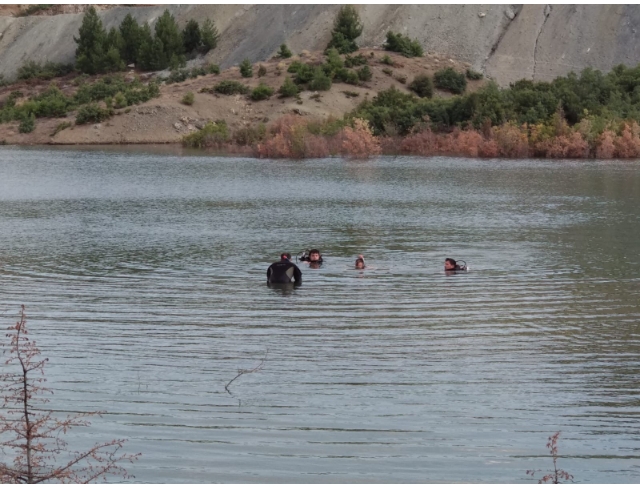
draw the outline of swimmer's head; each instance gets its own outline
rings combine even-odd
[[[320,251],[317,249],[311,249],[309,252],[309,261],[312,262],[317,262],[321,260],[321,258]]]
[[[456,262],[454,259],[450,258],[446,258],[445,260],[444,267],[445,270],[456,270]]]
[[[355,268],[358,269],[364,269],[365,267],[364,257],[363,259],[362,256],[360,256],[356,259],[355,264]]]
[[[286,252],[285,252],[281,254],[281,260],[291,260],[292,257],[290,253]]]

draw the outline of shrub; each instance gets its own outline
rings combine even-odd
[[[365,65],[357,71],[358,78],[362,81],[370,81],[372,78],[372,74],[371,70],[368,65]]]
[[[73,71],[73,65],[69,65],[58,63],[48,62],[42,65],[33,61],[29,61],[18,69],[17,76],[18,79],[26,80],[35,78],[47,80],[57,77],[63,76]]]
[[[260,77],[264,76],[267,74],[267,70],[265,66],[261,64],[260,66],[259,64],[258,74],[257,72],[259,78]]]
[[[330,89],[332,84],[331,78],[319,67],[316,67],[314,71],[313,77],[308,86],[310,90],[317,91],[326,91]]]
[[[292,73],[296,73],[305,65],[301,62],[296,60],[291,63],[287,69],[287,72]]]
[[[81,107],[78,111],[76,117],[76,125],[80,125],[88,123],[98,123],[108,119],[113,115],[113,110],[105,109],[94,103],[89,104]]]
[[[292,81],[290,77],[287,76],[284,81],[283,85],[279,88],[278,92],[279,92],[282,98],[294,96],[298,94],[299,90],[297,85]]]
[[[184,136],[182,140],[183,145],[187,147],[198,148],[219,148],[228,142],[230,138],[227,125],[225,120],[214,122],[209,122],[200,130],[191,134]]]
[[[248,58],[246,58],[239,64],[241,76],[247,78],[251,78],[253,75],[252,65]]]
[[[352,158],[361,159],[368,158],[373,155],[377,155],[381,153],[380,141],[374,136],[367,121],[355,118],[353,122],[354,127],[344,127],[342,135],[342,145],[341,150],[342,154]]]
[[[420,75],[416,76],[409,86],[409,89],[417,94],[421,98],[431,98],[433,95],[433,83],[430,77],[424,73]]]
[[[327,60],[326,65],[327,66],[326,70],[327,74],[332,73],[344,67],[344,63],[338,51],[334,48],[329,48],[326,53]]]
[[[393,74],[393,70],[389,68],[383,68],[382,71],[385,74],[389,76],[392,76]]]
[[[335,75],[335,80],[354,85],[358,85],[360,81],[358,75],[355,71],[344,68],[338,70]]]
[[[347,90],[342,92],[344,93],[347,98],[354,98],[359,96],[359,93],[352,91]]]
[[[292,57],[292,53],[286,45],[287,44],[281,44],[280,48],[277,55],[282,59],[286,59]]]
[[[381,63],[384,64],[391,66],[394,66],[394,62],[393,61],[389,55],[384,55],[382,59],[381,58]]]
[[[259,142],[263,141],[266,136],[266,126],[262,123],[255,127],[253,126],[242,128],[237,131],[233,134],[233,141],[237,144],[241,146],[252,146]]]
[[[20,133],[31,133],[35,128],[35,115],[32,113],[27,116],[25,116],[19,125],[18,129]]]
[[[475,71],[470,68],[469,67],[466,71],[465,76],[466,74],[467,79],[472,80],[479,80],[483,78],[483,74],[479,72]]]
[[[314,75],[314,70],[312,66],[308,64],[301,64],[296,73],[294,80],[295,83],[300,84],[304,84],[309,83],[313,79]]]
[[[58,124],[54,130],[49,136],[53,137],[63,130],[72,126],[71,122],[66,121]]]
[[[184,69],[180,70],[175,69],[170,72],[169,77],[165,78],[165,82],[168,84],[184,82],[188,79],[190,74],[188,70]]]
[[[28,16],[33,15],[39,12],[44,11],[55,5],[53,4],[31,4],[26,9],[22,9],[18,12],[17,16]]]
[[[228,95],[239,94],[245,94],[249,93],[249,88],[241,83],[233,80],[225,80],[215,85],[214,90],[219,93]]]
[[[267,99],[274,94],[274,89],[262,83],[260,83],[251,93],[251,100],[258,101]]]
[[[453,68],[449,67],[438,71],[434,74],[434,81],[437,88],[448,91],[455,94],[462,94],[466,89],[467,82],[464,74],[457,73]]]
[[[185,93],[181,101],[183,104],[191,106],[194,102],[194,93],[190,91],[186,93]]]
[[[220,69],[218,65],[216,64],[206,64],[204,68],[206,72],[206,73],[211,74],[216,74],[216,75],[220,74]]]
[[[402,36],[402,34],[396,34],[390,31],[387,34],[386,42],[383,47],[387,50],[400,53],[406,57],[419,57],[423,56],[423,48],[417,40],[411,40],[410,38]]]
[[[359,54],[355,56],[346,55],[344,61],[344,65],[349,68],[366,65],[368,64],[368,60],[363,54]]]
[[[126,98],[123,94],[122,92],[119,92],[115,94],[114,99],[114,104],[115,108],[119,109],[127,106],[127,102]]]
[[[362,33],[363,27],[358,14],[354,7],[349,5],[342,6],[335,19],[331,39],[326,49],[336,48],[340,54],[346,54],[357,51],[358,47],[355,41]]]
[[[395,79],[402,84],[406,84],[407,80],[407,76],[403,74],[400,74],[396,76]]]

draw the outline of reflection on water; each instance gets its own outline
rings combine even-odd
[[[141,482],[521,482],[527,469],[551,467],[544,447],[547,436],[560,429],[561,466],[582,482],[634,482],[640,472],[638,416],[640,253],[638,217],[640,178],[637,163],[616,163],[387,158],[371,161],[266,161],[138,152],[1,148],[0,153],[1,319],[9,325],[23,302],[27,306],[32,334],[50,360],[49,379],[56,392],[51,405],[58,410],[106,410],[89,431],[75,431],[70,440],[79,447],[98,438],[127,437],[128,449],[144,455],[129,471]],[[312,247],[321,249],[325,262],[318,270],[302,266],[303,286],[284,290],[266,287],[266,268],[283,252]],[[442,268],[445,256],[467,261],[472,271],[448,277]],[[224,386],[240,372],[258,366],[268,350],[262,370],[237,377],[228,393]],[[354,271],[354,259],[364,253],[369,269]]]

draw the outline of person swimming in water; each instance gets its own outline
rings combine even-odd
[[[321,264],[323,263],[323,258],[318,249],[310,249],[308,254],[307,256],[306,250],[304,254],[300,259],[300,261],[305,262]]]
[[[467,270],[467,266],[458,264],[457,263],[454,259],[450,258],[446,258],[445,260],[444,267],[445,272],[448,272],[463,271]]]
[[[293,282],[295,286],[301,285],[302,278],[301,271],[295,264],[291,262],[291,254],[285,252],[281,254],[281,260],[270,265],[267,271],[267,284],[290,284]]]
[[[365,263],[363,255],[358,255],[358,257],[355,262],[355,269],[360,270],[365,269],[366,266]]]

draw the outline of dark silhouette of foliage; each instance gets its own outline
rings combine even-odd
[[[192,19],[187,22],[182,32],[182,37],[184,48],[184,50],[188,53],[194,52],[202,46],[202,37],[200,28],[198,22]]]
[[[431,98],[433,95],[433,83],[430,77],[426,74],[422,74],[415,77],[411,84],[409,85],[409,89],[416,93],[420,98]]]

